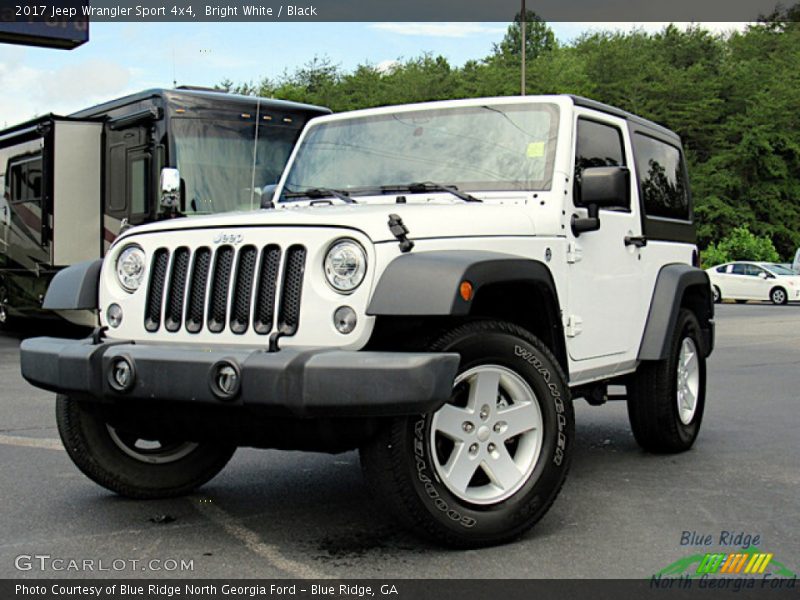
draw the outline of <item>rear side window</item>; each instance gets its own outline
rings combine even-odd
[[[645,214],[649,217],[660,217],[684,220],[689,220],[689,200],[682,157],[678,148],[645,135],[637,133],[635,137],[635,158],[639,187],[643,199]]]
[[[726,272],[728,270],[729,266],[730,265],[723,265],[721,266],[716,268],[716,271],[722,273]]]

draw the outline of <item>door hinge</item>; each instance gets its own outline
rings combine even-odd
[[[566,259],[568,264],[573,264],[579,262],[582,258],[583,251],[581,246],[575,241],[572,241],[568,243],[566,255]]]
[[[565,327],[565,335],[568,337],[575,337],[582,332],[582,318],[576,315],[569,315],[566,320]]]

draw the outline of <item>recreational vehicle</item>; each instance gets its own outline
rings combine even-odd
[[[128,226],[179,216],[218,213],[257,208],[268,199],[306,122],[312,117],[329,113],[329,109],[283,101],[234,95],[211,90],[182,88],[148,90],[65,116],[47,115],[0,132],[0,184],[4,193],[0,202],[0,328],[13,317],[45,315],[40,303],[53,275],[65,266],[102,257],[116,236]],[[85,316],[62,314],[70,320],[85,321]]]

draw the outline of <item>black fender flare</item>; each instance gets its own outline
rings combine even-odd
[[[90,310],[98,308],[98,294],[100,273],[103,261],[100,259],[79,263],[61,270],[55,275],[48,288],[42,307],[47,310]]]
[[[661,268],[658,274],[650,303],[650,307],[638,356],[638,360],[662,360],[667,358],[669,337],[675,326],[686,293],[689,288],[696,288],[700,297],[700,304],[694,307],[704,335],[704,346],[702,350],[707,357],[712,353],[714,342],[714,303],[708,274],[701,269],[685,264],[668,264]]]
[[[548,288],[557,304],[558,298],[550,270],[541,262],[506,254],[488,251],[461,251],[449,250],[405,254],[394,259],[383,272],[374,291],[366,312],[372,316],[469,316],[473,300],[478,296],[481,288],[492,283],[533,282]],[[458,291],[462,281],[469,281],[473,287],[472,297],[468,300],[463,299]]]
[[[366,312],[369,316],[412,317],[433,317],[440,316],[463,317],[476,314],[473,310],[474,301],[481,299],[481,290],[495,284],[518,284],[534,286],[544,298],[546,314],[542,316],[547,328],[553,351],[564,369],[568,371],[567,354],[558,293],[550,269],[542,262],[499,252],[447,250],[404,254],[394,259],[383,272],[377,284]],[[461,297],[459,287],[465,280],[473,285],[473,295],[467,300]]]

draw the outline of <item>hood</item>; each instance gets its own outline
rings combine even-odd
[[[409,231],[408,238],[415,239],[449,237],[498,236],[531,236],[535,234],[534,224],[526,210],[520,206],[509,205],[461,203],[455,204],[432,204],[396,204],[311,206],[301,206],[183,218],[159,222],[137,227],[125,233],[120,239],[147,232],[204,228],[223,229],[241,227],[297,227],[320,226],[349,228],[361,231],[375,243],[395,240],[388,227],[389,214],[399,215]]]

